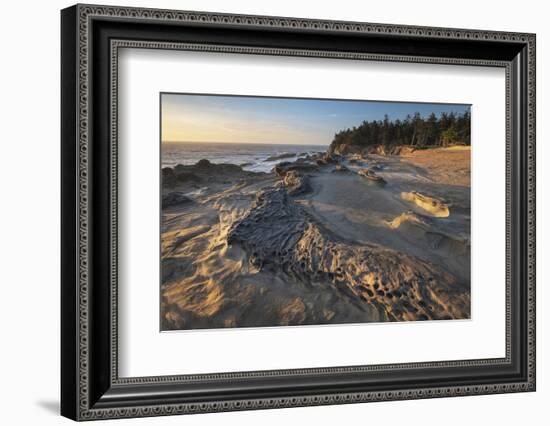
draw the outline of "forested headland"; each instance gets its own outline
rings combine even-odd
[[[382,145],[388,146],[403,145],[418,147],[444,147],[452,145],[470,145],[471,140],[470,129],[471,113],[467,111],[461,114],[453,113],[443,113],[438,116],[434,113],[422,118],[421,114],[416,112],[413,116],[409,115],[404,119],[390,120],[387,115],[381,120],[363,121],[359,126],[342,130],[336,133],[331,145],[332,149],[343,145],[359,147],[366,147]]]

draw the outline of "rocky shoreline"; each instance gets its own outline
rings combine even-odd
[[[463,319],[470,317],[470,297],[469,150],[437,149],[417,151],[408,146],[372,147],[367,150],[340,146],[323,153],[304,155],[282,155],[271,173],[250,172],[235,164],[214,164],[205,159],[188,166],[179,165],[162,169],[162,258],[161,309],[162,329],[241,327],[387,321]],[[439,164],[446,174],[437,176],[423,166],[428,157]],[[454,180],[468,185],[451,185]]]

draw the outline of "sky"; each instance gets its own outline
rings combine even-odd
[[[162,143],[181,142],[254,143],[277,144],[329,145],[338,131],[360,125],[362,121],[381,120],[386,113],[390,119],[402,119],[417,112],[424,116],[434,113],[439,116],[442,112],[451,112],[462,113],[471,107],[467,105],[368,101],[355,101],[238,96],[171,94],[163,93],[161,97]]]

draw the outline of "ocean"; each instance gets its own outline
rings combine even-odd
[[[299,157],[327,150],[328,145],[317,145],[249,144],[227,143],[210,143],[178,142],[176,143],[164,143],[161,148],[162,162],[162,167],[173,167],[178,164],[187,165],[195,164],[202,159],[206,159],[213,163],[229,163],[242,166],[245,171],[268,172],[278,163],[282,161],[293,161]],[[288,158],[276,159],[268,159],[271,157],[278,156],[288,154]]]

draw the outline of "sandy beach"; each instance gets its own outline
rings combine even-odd
[[[195,164],[163,169],[161,324],[163,330],[416,320],[464,319],[470,316],[470,147],[405,149],[398,153],[320,153],[290,159],[283,157],[270,173],[251,172],[230,164],[214,164],[204,159]]]

